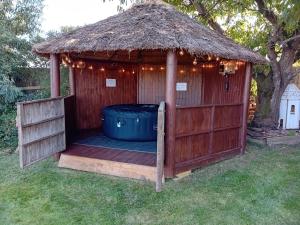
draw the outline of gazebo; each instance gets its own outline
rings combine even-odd
[[[265,63],[265,59],[260,55],[211,30],[188,16],[178,11],[172,6],[159,1],[149,3],[137,4],[124,12],[93,24],[85,26],[33,46],[33,52],[50,59],[51,98],[37,101],[18,104],[19,131],[19,144],[22,167],[61,151],[59,166],[68,168],[133,178],[144,179],[160,182],[164,177],[173,177],[177,174],[197,168],[244,152],[246,143],[246,132],[249,94],[252,63]],[[131,151],[128,149],[103,147],[80,144],[81,138],[89,137],[100,130],[102,125],[102,109],[110,104],[159,104],[156,152]],[[60,97],[60,67],[61,63],[69,67],[70,96]]]

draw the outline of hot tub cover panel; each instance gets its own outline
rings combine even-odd
[[[106,136],[113,138],[122,140],[135,141],[151,141],[156,140],[157,136],[157,115],[158,105],[148,104],[137,104],[133,105],[129,104],[123,105],[114,105],[104,108],[103,113],[104,118],[103,125],[103,131]]]

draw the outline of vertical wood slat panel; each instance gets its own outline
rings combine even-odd
[[[175,162],[175,167],[179,168],[181,165],[185,164],[185,168],[188,169],[190,164],[192,169],[195,161],[204,160],[208,157],[217,157],[215,154],[223,153],[240,148],[240,132],[241,122],[240,113],[242,104],[213,105],[188,107],[178,107],[176,115],[176,139]]]
[[[160,102],[165,100],[166,71],[165,65],[145,65],[140,67],[139,77],[139,81],[138,102],[142,104],[158,104]],[[201,99],[202,89],[201,91],[202,83],[202,68],[199,66],[195,67],[189,66],[178,65],[177,72],[177,82],[183,82],[187,83],[187,91],[177,91],[176,96],[176,105],[201,105]]]
[[[46,99],[28,102],[18,103],[17,108],[18,133],[19,138],[20,165],[22,168],[56,153],[60,152],[66,148],[65,139],[65,129],[64,106],[63,98],[54,98],[50,99]]]
[[[177,109],[176,118],[179,118],[176,122],[176,135],[179,136],[184,135],[188,135],[205,131],[208,131],[210,127],[211,119],[211,107],[202,106],[202,107],[183,108]]]
[[[239,126],[241,123],[242,116],[241,114],[241,110],[242,106],[240,103],[239,105],[229,106],[220,106],[216,107],[215,112],[214,124],[214,128],[223,128],[228,127]]]
[[[241,147],[239,142],[240,138],[240,129],[238,128],[234,129],[229,129],[227,130],[214,132],[214,137],[213,146],[212,151],[213,149],[213,153],[216,153],[233,149]]]
[[[105,70],[101,71],[102,64],[91,62],[93,66],[93,71],[87,68],[83,69],[75,69],[76,97],[76,124],[78,129],[89,129],[101,127],[102,110],[105,106],[117,104],[133,104],[137,102],[137,67],[133,66],[131,67],[119,65],[114,67],[104,66]],[[106,87],[106,78],[116,79],[117,87]],[[121,72],[120,68],[124,68],[125,72]],[[135,74],[131,74],[134,69]]]
[[[245,64],[239,65],[238,70],[233,74],[229,75],[229,91],[225,90],[225,77],[219,73],[219,67],[216,63],[214,67],[207,67],[203,68],[203,97],[202,95],[203,100],[203,104],[226,104],[241,103],[243,94],[244,87],[245,73]]]

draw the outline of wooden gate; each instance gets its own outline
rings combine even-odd
[[[20,164],[21,168],[25,167],[54,154],[62,151],[66,149],[65,132],[65,124],[64,101],[63,97],[53,98],[26,102],[17,103],[17,121],[19,141]]]

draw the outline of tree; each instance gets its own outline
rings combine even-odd
[[[272,122],[272,126],[276,126],[279,115],[280,99],[286,87],[300,71],[299,67],[295,68],[293,65],[300,57],[300,4],[299,0],[225,0],[227,1],[219,0],[166,0],[166,2],[174,5],[180,10],[199,20],[214,30],[222,35],[229,36],[239,43],[259,52],[263,55],[267,55],[270,61],[271,72],[265,67],[256,67],[256,79],[258,83],[258,95],[262,102],[268,103],[266,97],[270,97],[270,112],[267,110],[261,110],[267,112]],[[267,89],[272,93],[265,93]],[[124,0],[119,1],[124,4]],[[265,106],[263,108],[269,108]]]
[[[32,44],[36,37],[39,30],[39,19],[43,7],[42,0],[2,0],[0,3],[0,105],[2,106],[9,103],[13,103],[17,97],[21,95],[21,92],[14,86],[14,79],[18,76],[22,76],[22,68],[31,66],[39,60],[32,54],[31,49]]]

